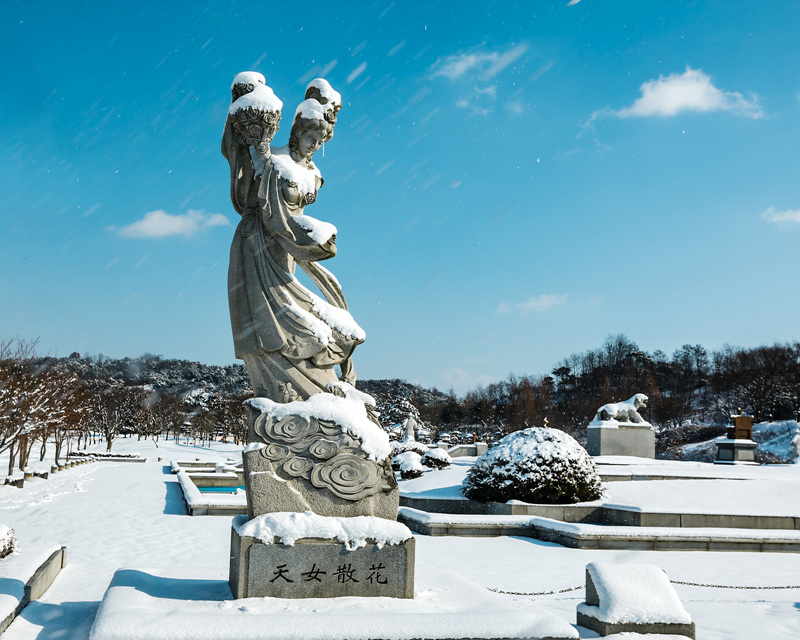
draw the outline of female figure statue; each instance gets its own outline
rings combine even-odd
[[[228,282],[230,312],[236,357],[244,360],[255,395],[281,402],[306,399],[339,380],[334,367],[340,365],[343,380],[355,385],[355,375],[350,358],[354,349],[366,336],[347,311],[347,305],[337,280],[317,262],[336,255],[335,226],[304,215],[305,206],[314,203],[323,181],[312,156],[331,137],[340,99],[321,104],[318,99],[306,99],[295,111],[288,147],[271,150],[270,143],[278,127],[282,105],[258,74],[247,72],[236,77],[232,89],[233,97],[222,141],[222,151],[231,168],[231,196],[234,208],[242,217],[231,246]],[[293,275],[299,265],[323,293],[324,299],[304,287]]]

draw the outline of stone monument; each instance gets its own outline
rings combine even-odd
[[[752,426],[753,418],[742,414],[743,410],[739,409],[739,414],[731,416],[732,425],[728,427],[726,437],[721,439],[717,440],[717,452],[715,463],[720,464],[756,464],[755,454],[758,444],[752,440]]]
[[[352,352],[366,337],[349,312],[339,281],[318,262],[336,256],[336,227],[305,214],[305,207],[316,202],[323,180],[312,156],[332,138],[342,99],[323,78],[312,81],[294,114],[287,146],[274,148],[271,143],[280,123],[283,104],[257,72],[243,72],[235,77],[221,149],[230,165],[231,197],[234,209],[242,216],[231,246],[228,287],[235,356],[244,360],[254,393],[248,441],[242,456],[249,513],[234,520],[229,581],[235,598],[272,596],[288,598],[351,596],[413,597],[414,541],[406,527],[396,522],[399,499],[397,484],[390,465],[388,435],[381,429],[373,398],[356,390]],[[321,296],[305,287],[294,275],[298,265],[318,288]]]
[[[646,406],[647,395],[638,393],[626,401],[606,404],[601,407],[587,429],[587,451],[591,456],[608,455],[632,456],[650,458],[655,458],[655,435],[652,425],[643,419],[638,410]]]

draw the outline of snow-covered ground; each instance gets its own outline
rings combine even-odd
[[[602,499],[587,504],[621,505],[652,512],[751,515],[800,516],[800,464],[755,466],[737,465],[714,465],[706,463],[650,460],[618,457],[601,458],[606,464],[598,465],[601,473],[632,473],[643,476],[652,475],[695,478],[702,477],[709,479],[684,479],[649,481],[622,481],[605,483],[605,493]],[[402,495],[429,498],[460,498],[461,483],[476,457],[454,458],[452,466],[440,471],[426,472],[422,477],[402,482],[400,486]]]
[[[157,450],[150,441],[132,439],[115,441],[114,451],[140,451],[148,463],[97,462],[56,473],[49,480],[30,479],[24,488],[0,487],[0,522],[15,529],[21,555],[62,543],[67,546],[67,565],[42,599],[31,604],[6,632],[2,640],[85,640],[104,592],[117,568],[156,568],[178,572],[190,568],[216,580],[227,575],[231,518],[220,516],[188,517],[176,477],[170,473],[168,463],[155,458],[225,461],[238,447],[217,444],[211,449],[161,442]],[[773,586],[800,584],[800,555],[771,553],[574,550],[524,537],[476,538],[431,537],[415,535],[417,570],[432,571],[451,570],[485,587],[524,593],[556,590],[584,584],[584,567],[590,562],[646,562],[662,567],[673,580],[732,586],[752,585]],[[800,466],[736,468],[745,480],[688,480],[609,483],[607,501],[646,504],[649,509],[706,509],[714,496],[723,496],[723,511],[734,505],[744,512],[764,511],[797,515]],[[772,590],[743,590],[675,585],[678,594],[697,625],[698,639],[796,638],[800,629],[800,589]],[[460,458],[447,470],[426,472],[422,478],[400,484],[404,492],[454,496],[471,460]],[[583,601],[583,590],[539,597],[508,595],[502,597],[524,602],[534,601],[573,624],[577,604]],[[596,637],[592,631],[580,630],[582,638]],[[734,488],[742,498],[736,503]]]

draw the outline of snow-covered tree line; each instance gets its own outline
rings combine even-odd
[[[40,357],[36,353],[36,343],[19,339],[0,339],[0,453],[9,452],[8,474],[13,473],[15,467],[24,469],[32,455],[42,460],[51,446],[57,459],[102,440],[110,451],[119,435],[152,438],[157,444],[160,437],[184,438],[201,443],[214,439],[241,442],[246,438],[247,425],[243,400],[250,395],[245,376],[237,367],[223,368],[182,361],[166,361],[156,356],[147,355],[137,359],[112,360],[79,356],[76,352],[67,358]]]
[[[519,429],[548,423],[583,440],[586,426],[599,406],[643,392],[651,398],[643,416],[661,429],[664,441],[676,446],[683,441],[670,435],[690,424],[725,425],[729,415],[741,409],[755,417],[756,421],[793,419],[800,408],[800,343],[744,348],[727,346],[712,352],[699,345],[685,345],[668,357],[663,351],[645,352],[623,335],[609,336],[601,347],[566,357],[547,375],[517,376],[470,391],[462,398],[398,380],[362,380],[357,387],[375,397],[384,427],[390,430],[412,414],[425,441],[471,442],[474,435],[489,443]],[[246,371],[240,364],[222,367],[146,354],[138,358],[111,359],[99,356],[40,357],[36,352],[36,341],[0,338],[0,453],[9,452],[9,473],[16,467],[23,468],[31,455],[42,458],[50,446],[60,457],[101,439],[110,451],[117,436],[186,438],[198,442],[219,439],[242,441],[246,438],[246,416],[242,401],[251,395]],[[706,433],[702,428],[691,441],[719,434]]]
[[[727,346],[711,352],[701,345],[684,345],[668,357],[663,351],[645,352],[624,335],[612,335],[599,348],[571,355],[559,362],[549,375],[517,376],[470,391],[462,399],[450,394],[441,401],[421,408],[422,418],[445,428],[470,427],[496,437],[530,426],[540,426],[546,416],[550,425],[581,438],[585,436],[585,427],[604,403],[624,400],[641,391],[649,397],[648,408],[643,410],[644,417],[664,431],[678,429],[690,423],[725,425],[729,416],[741,409],[759,421],[795,419],[800,408],[800,342],[748,348]]]

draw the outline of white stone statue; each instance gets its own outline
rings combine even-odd
[[[336,255],[336,228],[330,224],[305,215],[305,207],[315,202],[323,181],[312,155],[332,138],[341,98],[324,79],[313,80],[294,115],[288,146],[276,149],[269,146],[280,122],[282,103],[265,84],[262,74],[247,71],[234,78],[231,103],[222,142],[222,152],[231,166],[231,196],[234,208],[242,216],[231,246],[228,282],[230,315],[236,357],[244,360],[255,395],[281,402],[306,399],[339,381],[334,367],[340,366],[343,381],[356,384],[350,355],[366,335],[352,317],[337,279],[318,262]],[[294,276],[298,265],[319,288],[322,297],[307,289]]]
[[[589,426],[615,426],[621,424],[627,426],[638,426],[650,428],[652,425],[644,420],[638,412],[638,409],[645,407],[648,397],[644,394],[638,393],[626,401],[622,402],[605,404],[598,410],[596,416]]]
[[[243,458],[250,519],[270,512],[306,512],[335,517],[374,516],[395,520],[399,501],[397,484],[390,465],[388,436],[381,430],[373,398],[356,390],[351,354],[366,336],[350,314],[339,283],[319,262],[336,255],[336,227],[306,215],[305,208],[315,202],[323,181],[312,157],[332,136],[342,98],[322,78],[312,81],[294,115],[288,146],[277,148],[270,144],[278,128],[282,104],[259,73],[245,72],[235,77],[221,149],[230,165],[231,197],[234,208],[242,216],[231,245],[228,284],[230,314],[236,356],[244,360],[254,393],[252,421]],[[299,282],[294,273],[298,265],[321,291],[319,296]]]
[[[403,438],[402,437],[403,442],[415,442],[415,429],[417,428],[417,424],[412,414],[409,414],[406,420],[405,419]]]
[[[793,439],[791,441],[791,445],[793,449],[793,457],[796,459],[800,458],[800,429],[796,429]]]

